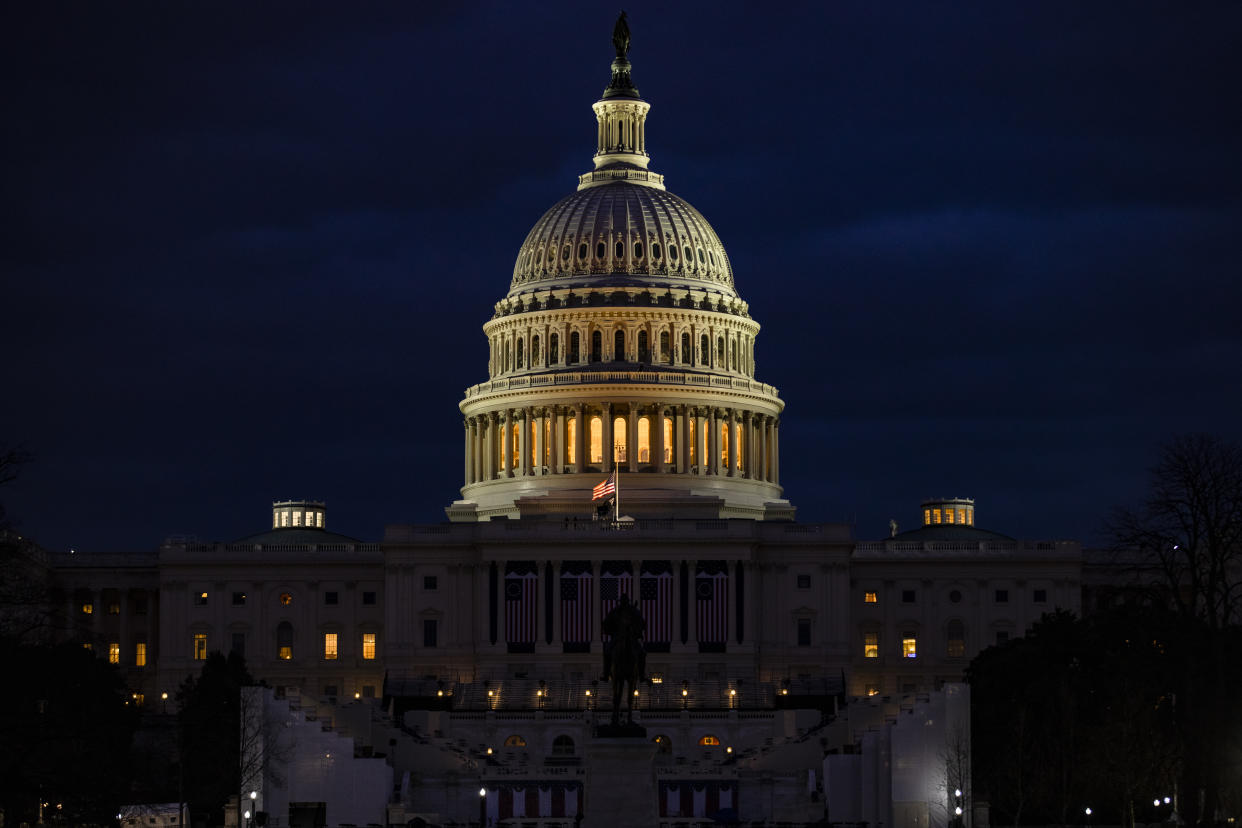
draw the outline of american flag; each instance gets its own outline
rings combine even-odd
[[[670,643],[672,639],[672,584],[673,578],[671,572],[666,572],[656,575],[643,572],[640,581],[640,611],[646,623],[645,639],[649,642],[662,643]]]
[[[633,599],[632,584],[632,575],[629,571],[618,574],[611,574],[606,571],[601,574],[601,620],[607,616],[610,611],[618,605],[621,593]],[[610,640],[611,636],[602,634],[602,640],[606,641]]]
[[[570,643],[586,643],[591,641],[592,575],[590,571],[576,574],[564,572],[561,576],[561,605],[562,641]]]
[[[484,818],[492,823],[515,818],[574,818],[580,811],[580,785],[576,783],[545,783],[518,785],[503,785],[487,788],[483,806]]]
[[[596,485],[593,490],[593,500],[598,500],[616,492],[617,480],[617,472],[615,469],[612,474],[602,482]]]
[[[697,640],[701,643],[725,643],[727,639],[727,590],[728,578],[726,572],[720,571],[710,574],[699,572],[696,577],[696,604]]]
[[[537,574],[533,572],[521,573],[507,573],[505,577],[505,595],[506,641],[510,643],[534,644],[537,633]]]

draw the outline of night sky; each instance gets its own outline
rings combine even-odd
[[[508,288],[517,249],[537,219],[591,167],[595,130],[591,106],[608,83],[614,6],[582,3],[20,3],[0,11],[4,70],[0,442],[25,445],[36,459],[1,497],[23,533],[56,550],[149,550],[174,533],[228,541],[267,528],[273,498],[325,498],[331,529],[377,540],[387,522],[439,522],[462,482],[462,389],[486,378],[487,346],[480,328]],[[1020,537],[1098,539],[1108,509],[1140,498],[1158,446],[1177,432],[1204,431],[1242,440],[1242,3],[876,2],[811,4],[628,3],[635,83],[648,101],[651,167],[710,220],[730,252],[738,289],[758,323],[757,376],[782,390],[782,481],[802,520],[855,521],[859,538],[886,536],[890,516],[911,529],[926,496],[975,496],[980,525]]]

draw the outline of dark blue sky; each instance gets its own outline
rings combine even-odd
[[[595,102],[608,80],[613,7],[585,4],[9,3],[0,16],[5,67],[3,298],[1,442],[25,444],[37,458],[3,500],[25,533],[56,549],[149,549],[170,533],[229,539],[265,528],[272,498],[323,497],[334,530],[374,539],[390,521],[439,521],[461,482],[460,392],[486,376],[487,347],[480,328],[507,289],[517,248],[536,219],[591,166]],[[1158,444],[1179,431],[1207,431],[1242,440],[1242,106],[1242,6],[1234,2],[859,3],[629,3],[635,83],[653,107],[647,126],[653,168],[712,221],[731,255],[738,288],[761,325],[756,367],[784,396],[782,479],[803,520],[857,520],[859,537],[884,536],[890,516],[912,527],[921,498],[943,494],[977,497],[980,524],[1017,536],[1094,538],[1109,507],[1138,498]]]

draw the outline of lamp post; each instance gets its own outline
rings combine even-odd
[[[479,791],[480,803],[480,817],[479,824],[481,827],[485,825],[487,820],[486,813],[487,809],[486,800],[487,792],[485,787],[480,787]]]

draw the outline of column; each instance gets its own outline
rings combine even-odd
[[[707,454],[705,458],[708,473],[718,475],[720,471],[719,466],[719,436],[716,418],[716,409],[713,405],[708,410]]]
[[[675,423],[675,430],[679,438],[676,443],[675,454],[675,472],[682,474],[688,473],[689,469],[689,419],[687,406],[683,405],[676,408]]]
[[[601,403],[601,408],[603,455],[603,471],[607,473],[612,472],[614,464],[613,428],[610,403]]]
[[[627,421],[627,467],[629,472],[636,472],[638,461],[638,403],[632,400],[629,404],[629,411]]]
[[[481,416],[474,417],[475,425],[475,435],[473,464],[474,470],[474,478],[475,482],[479,482],[484,479],[483,463],[485,446],[483,420]]]
[[[542,477],[546,458],[546,408],[540,408],[535,410],[534,425],[534,444],[533,475]]]
[[[585,469],[586,445],[588,436],[584,430],[585,421],[583,403],[575,404],[575,419],[576,441],[574,455],[571,459],[574,465],[574,473],[582,473]]]
[[[734,477],[738,475],[738,453],[739,449],[737,437],[738,432],[737,425],[737,410],[731,407],[728,411],[728,443],[727,476]]]
[[[518,408],[518,478],[530,474],[530,419],[530,408]]]
[[[503,471],[503,477],[513,477],[512,459],[513,455],[512,447],[513,431],[512,427],[513,419],[512,409],[505,408],[503,415],[503,433],[501,437],[501,467]]]
[[[708,438],[706,409],[695,409],[694,414],[696,422],[695,451],[699,476],[707,475],[709,454],[708,449]]]
[[[494,419],[494,413],[488,412],[481,423],[482,433],[482,454],[480,458],[482,478],[488,480],[494,479],[495,434]]]
[[[560,474],[563,453],[564,413],[562,408],[555,406],[548,411],[551,417],[551,431],[548,449],[550,474]],[[557,572],[559,578],[559,568]]]
[[[761,415],[758,417],[757,462],[757,478],[766,481],[767,477],[766,473],[767,441],[767,415]]]
[[[664,421],[664,405],[656,405],[654,411],[654,426],[655,432],[652,443],[656,454],[655,461],[655,466],[658,473],[662,474],[666,472],[665,451],[664,438],[665,434]]]
[[[463,421],[464,433],[464,485],[469,485],[474,482],[472,479],[473,451],[473,429],[472,420],[468,418]]]
[[[779,485],[779,418],[774,418],[772,433],[772,438],[773,442],[772,449],[772,471],[771,482]]]

